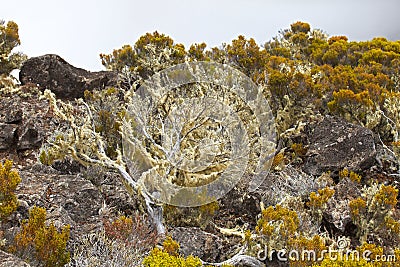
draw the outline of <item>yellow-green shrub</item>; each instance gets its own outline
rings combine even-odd
[[[20,45],[20,41],[18,31],[18,25],[12,21],[8,21],[6,25],[4,21],[0,19],[0,59],[1,57],[0,64],[0,76],[5,75],[9,75],[12,70],[19,68],[23,60],[25,60],[25,56],[20,53],[12,53],[12,51],[16,46]]]
[[[293,23],[290,25],[292,32],[297,33],[301,32],[303,33],[307,33],[309,32],[311,28],[309,23],[304,22],[300,21],[296,21],[298,22]]]
[[[324,187],[326,188],[320,189],[318,190],[318,194],[315,192],[311,192],[309,198],[309,202],[307,202],[307,206],[311,209],[311,214],[319,223],[322,218],[322,215],[327,206],[327,204],[330,198],[334,195],[335,191],[335,190],[328,187]]]
[[[270,206],[263,210],[262,211],[260,220],[258,220],[257,225],[255,229],[257,233],[261,236],[261,241],[266,243],[269,247],[269,251],[282,249],[286,247],[289,240],[294,237],[298,230],[300,221],[296,212],[281,206],[281,205]]]
[[[12,161],[6,160],[4,164],[0,163],[0,222],[6,218],[17,209],[18,205],[17,196],[16,198],[15,192],[16,188],[21,181],[21,179],[17,171],[12,170]]]
[[[185,258],[181,256],[174,256],[169,254],[158,248],[156,248],[151,251],[149,256],[145,257],[143,261],[143,265],[146,267],[161,267],[165,266],[172,267],[198,267],[202,266],[202,263],[200,259],[196,257],[190,256],[186,258]]]
[[[131,71],[140,73],[140,76],[145,77],[151,76],[155,72],[161,70],[160,67],[165,67],[174,65],[183,62],[186,55],[186,52],[183,44],[175,43],[172,38],[156,31],[152,33],[147,33],[139,38],[133,47],[130,45],[124,45],[122,48],[114,50],[111,54],[100,54],[100,56],[102,63],[107,69],[121,71],[126,67]],[[148,64],[148,63],[153,60],[152,64]]]
[[[358,235],[361,243],[366,242],[368,236],[372,234],[387,238],[388,241],[396,243],[396,241],[400,240],[400,224],[393,216],[393,210],[395,209],[397,202],[398,189],[392,186],[374,184],[368,188],[364,188],[362,196],[354,199],[349,202],[349,206],[350,214],[354,223],[358,228]]]
[[[333,100],[328,103],[327,105],[329,109],[332,113],[340,115],[344,117],[350,121],[355,118],[357,120],[361,121],[365,120],[365,117],[368,111],[372,108],[374,103],[371,99],[369,92],[365,90],[359,93],[355,93],[353,90],[347,89],[341,89],[338,91],[333,92]]]
[[[179,243],[174,240],[173,240],[171,236],[167,236],[163,243],[163,251],[168,253],[169,254],[173,256],[178,256],[179,249],[180,247]]]
[[[165,266],[178,267],[199,267],[203,265],[200,259],[191,255],[185,258],[178,254],[179,244],[170,237],[167,237],[163,244],[163,249],[155,248],[152,250],[148,256],[144,258],[143,263],[144,267],[161,267]]]
[[[15,237],[15,244],[11,250],[30,261],[37,262],[46,267],[52,267],[63,266],[70,261],[70,254],[66,249],[67,241],[69,240],[70,230],[70,225],[64,226],[60,233],[56,228],[52,222],[47,226],[45,222],[46,220],[46,209],[38,207],[33,207],[29,213],[29,218],[22,222],[21,230]]]
[[[314,192],[311,193],[309,199],[310,197],[310,201],[307,204],[312,210],[321,209],[326,205],[330,198],[334,195],[335,192],[336,191],[328,187],[321,189],[318,190],[318,194],[317,194]]]
[[[339,171],[339,178],[344,179],[344,178],[348,178],[352,181],[356,183],[361,183],[361,180],[362,176],[356,173],[345,168],[346,169],[342,169],[344,170]]]

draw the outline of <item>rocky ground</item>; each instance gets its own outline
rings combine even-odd
[[[219,202],[219,209],[212,219],[212,223],[204,227],[181,225],[167,222],[168,230],[181,246],[181,252],[186,255],[193,254],[207,261],[212,262],[224,260],[240,243],[240,238],[223,236],[215,227],[247,226],[254,229],[260,209],[260,200],[266,205],[276,203],[286,193],[306,198],[308,191],[313,190],[313,181],[330,170],[330,183],[334,186],[336,202],[329,202],[329,207],[323,215],[322,226],[335,236],[343,235],[350,236],[355,235],[355,227],[347,211],[337,204],[342,199],[352,199],[357,191],[349,185],[339,181],[339,171],[347,167],[361,174],[365,183],[372,178],[388,184],[398,185],[400,180],[391,174],[398,173],[398,163],[395,157],[388,153],[377,137],[369,130],[334,117],[327,116],[320,121],[306,126],[302,132],[292,138],[297,142],[308,144],[308,151],[293,161],[284,163],[282,168],[272,171],[258,190],[250,194],[245,194],[237,187]],[[59,125],[48,109],[47,100],[40,100],[36,94],[29,97],[18,95],[2,95],[0,99],[0,159],[12,159],[22,179],[17,191],[20,207],[3,226],[7,229],[5,236],[9,241],[20,225],[21,220],[27,218],[29,209],[35,205],[45,207],[48,212],[48,219],[54,221],[56,226],[71,225],[71,244],[82,235],[100,229],[105,216],[114,216],[119,213],[132,214],[141,207],[139,201],[127,193],[117,173],[94,167],[84,168],[73,162],[57,162],[51,167],[40,164],[38,158],[40,147]],[[108,86],[116,84],[116,74],[107,72],[93,73],[73,67],[54,54],[41,57],[29,59],[20,72],[21,90],[30,90],[38,85],[39,90],[50,87],[59,98],[67,100],[82,96],[84,90]],[[29,266],[13,256],[0,250],[0,267],[13,266]],[[281,183],[288,177],[292,178],[293,184]],[[105,207],[110,211],[107,215],[103,213]],[[306,192],[299,192],[298,188],[304,188]]]

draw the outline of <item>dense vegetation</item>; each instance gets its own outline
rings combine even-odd
[[[257,44],[254,39],[240,36],[228,44],[208,49],[205,43],[191,45],[188,49],[168,36],[157,32],[142,35],[133,46],[125,45],[109,54],[101,54],[100,58],[107,70],[119,72],[119,87],[85,92],[84,100],[67,103],[55,98],[49,90],[43,94],[49,101],[50,109],[63,123],[64,131],[56,133],[41,150],[40,162],[50,165],[55,161],[69,156],[84,166],[99,165],[119,171],[129,191],[142,197],[143,204],[158,233],[165,234],[164,224],[205,227],[219,208],[218,200],[212,199],[204,206],[187,210],[166,205],[162,208],[148,193],[142,191],[136,171],[124,157],[120,149],[124,141],[132,141],[141,154],[133,154],[144,164],[165,176],[167,162],[160,139],[164,125],[157,124],[157,118],[148,115],[153,127],[137,128],[141,118],[132,118],[127,122],[126,115],[132,108],[133,95],[143,82],[157,72],[180,63],[206,61],[227,64],[243,72],[255,82],[269,102],[274,116],[279,145],[278,150],[271,161],[272,171],[278,174],[286,166],[298,166],[307,152],[308,144],[295,141],[292,137],[307,125],[318,121],[328,114],[372,130],[380,144],[393,156],[400,157],[400,42],[379,38],[361,42],[349,41],[346,36],[332,36],[311,27],[307,22],[296,22],[263,45]],[[369,250],[376,254],[390,253],[399,256],[400,228],[398,205],[398,169],[389,174],[395,177],[392,181],[365,178],[354,170],[342,169],[333,182],[329,173],[323,174],[331,180],[298,195],[287,195],[284,201],[264,207],[262,202],[259,216],[246,228],[224,229],[225,233],[242,237],[243,249],[225,264],[236,264],[239,256],[258,267],[255,257],[262,246],[270,251],[286,249],[322,251],[331,248],[362,251]],[[83,246],[76,248],[74,262],[85,262],[89,259],[98,264],[103,260],[149,266],[202,266],[202,259],[190,256],[186,258],[178,253],[179,245],[168,237],[161,248],[156,248],[154,229],[146,225],[142,217],[129,218],[123,216],[112,222],[105,221],[102,233],[94,240],[82,240]],[[69,261],[69,255],[65,250],[70,228],[66,227],[59,234],[52,224],[44,226],[45,211],[34,208],[28,221],[22,223],[22,230],[16,237],[16,247],[25,252],[29,247],[45,266],[61,266]],[[337,236],[324,235],[319,229],[329,202],[345,206],[357,230],[345,248],[339,246]],[[14,87],[12,83],[1,83],[21,62],[22,54],[12,54],[12,49],[19,44],[18,29],[15,23],[10,22],[6,25],[0,23],[0,74],[0,89]],[[1,166],[0,182],[1,216],[5,218],[16,209],[14,191],[19,177],[10,171],[10,161]],[[171,92],[157,109],[164,119],[180,99],[180,94],[197,97],[201,94],[214,96],[210,87],[189,85]],[[327,257],[319,262],[291,260],[290,266],[375,266],[366,261],[340,260],[333,263]],[[167,175],[173,183],[184,186],[192,186],[209,182],[210,173],[201,173],[194,182],[179,172]],[[350,185],[360,195],[341,204],[335,198],[335,186],[338,182]],[[229,100],[234,107],[250,126],[254,119],[242,102]],[[204,131],[199,124],[191,138],[205,137]],[[382,263],[378,266],[400,266],[400,256],[396,262]],[[299,191],[306,187],[307,181],[301,181],[293,189]],[[31,229],[36,217],[40,216],[38,229]],[[108,247],[107,254],[100,255],[96,249]],[[228,98],[234,98],[225,89],[217,87]],[[180,143],[190,150],[192,143]],[[367,244],[371,236],[376,244]],[[316,181],[322,177],[306,177]],[[127,246],[135,255],[128,255]],[[210,126],[220,126],[215,120]],[[4,181],[11,178],[12,184]],[[215,175],[221,174],[218,168]]]

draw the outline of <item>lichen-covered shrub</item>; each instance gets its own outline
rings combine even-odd
[[[318,190],[318,194],[312,191],[309,197],[309,202],[307,202],[307,206],[310,208],[312,216],[314,216],[319,222],[322,218],[322,214],[325,209],[326,209],[329,199],[334,195],[335,192],[336,191],[328,187],[324,187],[326,188],[320,189]]]
[[[18,206],[18,201],[15,192],[16,188],[21,181],[21,179],[17,171],[12,170],[12,161],[6,160],[3,165],[0,161],[0,222],[4,220],[16,210]]]
[[[209,225],[212,219],[219,209],[219,205],[218,201],[214,201],[207,204],[197,207],[192,207],[188,208],[184,207],[178,207],[170,205],[164,205],[164,217],[167,223],[172,226],[194,226],[204,228]]]
[[[279,250],[287,247],[288,241],[296,235],[299,225],[299,219],[296,212],[280,205],[270,206],[265,209],[261,211],[261,218],[257,221],[256,232],[261,238],[260,240],[268,246],[268,251]]]
[[[29,212],[29,218],[23,222],[20,230],[15,237],[15,245],[11,248],[13,252],[25,259],[36,265],[48,267],[52,267],[63,266],[70,261],[70,253],[65,249],[70,235],[70,229],[69,225],[64,226],[60,233],[52,222],[46,226],[46,209],[38,207],[33,207]]]
[[[0,20],[0,40],[2,40],[0,44],[0,75],[9,75],[11,71],[20,67],[20,65],[25,58],[22,53],[12,53],[12,50],[19,45],[20,45],[20,41],[18,31],[18,25],[12,21],[8,21],[6,25],[5,20]]]
[[[391,243],[396,244],[400,237],[400,222],[393,217],[393,211],[396,206],[397,202],[398,189],[392,186],[374,184],[370,187],[363,189],[363,195],[352,200],[349,203],[350,214],[354,223],[357,227],[358,231],[357,235],[361,243],[365,243],[369,236],[384,238],[385,242],[391,244]]]
[[[92,112],[95,131],[104,137],[107,144],[106,151],[105,151],[111,158],[115,158],[117,155],[116,149],[121,146],[121,137],[119,133],[122,119],[125,115],[125,102],[123,98],[124,90],[120,88],[115,88],[113,87],[102,90],[85,91],[85,100],[90,107],[92,107]]]
[[[24,54],[17,52],[16,54],[11,51],[20,44],[20,41],[18,31],[18,26],[15,22],[11,21],[6,22],[0,19],[0,78],[0,92],[11,93],[16,90],[15,85],[15,79],[10,75],[11,71],[20,67],[22,63],[26,58]]]
[[[305,223],[300,221],[299,217],[303,220],[314,220],[311,214],[297,214],[299,213],[312,212],[304,210],[294,211],[300,208],[293,205],[289,205],[294,209],[292,210],[277,204],[275,207],[271,206],[262,210],[261,217],[258,221],[254,233],[247,231],[244,234],[244,240],[250,248],[251,253],[259,253],[259,247],[263,248],[266,258],[271,260],[274,256],[274,252],[281,253],[280,257],[285,256],[289,261],[290,266],[309,266],[322,256],[327,247],[326,242],[327,238],[316,234],[317,230],[312,233],[303,230],[299,227]],[[330,188],[319,191],[319,194],[311,198],[311,201],[316,208],[321,209],[333,193]],[[297,206],[302,206],[301,199],[296,199],[300,202]],[[283,250],[286,255],[282,255]]]
[[[74,251],[70,263],[65,266],[72,267],[89,267],[122,266],[140,266],[142,260],[148,251],[139,247],[128,246],[123,242],[106,237],[104,231],[85,235],[79,238],[79,242],[74,247]]]

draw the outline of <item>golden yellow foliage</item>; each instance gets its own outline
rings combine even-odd
[[[46,209],[38,207],[33,207],[30,211],[28,220],[23,221],[20,232],[15,237],[15,245],[12,249],[15,253],[19,254],[29,259],[37,261],[45,267],[52,267],[63,266],[70,261],[70,254],[66,249],[67,241],[69,240],[70,232],[70,226],[68,225],[63,227],[60,233],[56,228],[53,223],[46,225]]]
[[[3,165],[0,161],[0,221],[4,220],[16,210],[18,206],[18,201],[15,192],[16,188],[21,181],[21,179],[17,171],[12,170],[12,161],[6,160]]]

